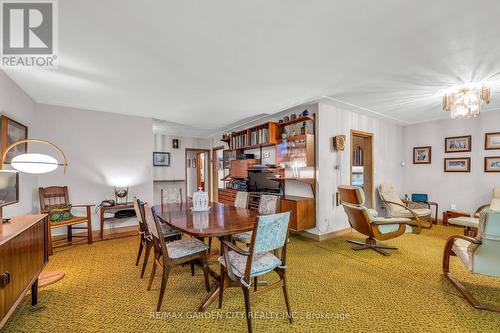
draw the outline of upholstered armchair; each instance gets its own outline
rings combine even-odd
[[[379,194],[382,201],[388,209],[388,216],[395,218],[408,218],[412,221],[409,224],[413,227],[413,231],[417,234],[421,232],[421,228],[431,229],[433,224],[431,216],[432,212],[430,208],[411,208],[407,206],[410,204],[418,205],[418,203],[414,203],[410,201],[403,202],[397,194],[394,186],[389,183],[382,183],[379,187]]]
[[[500,187],[498,187],[493,189],[492,194],[492,198],[490,203],[481,206],[474,212],[474,217],[479,218],[482,211],[489,209],[496,211],[500,211]]]
[[[455,255],[467,268],[473,274],[480,274],[489,276],[500,277],[500,211],[487,210],[481,211],[478,234],[475,238],[459,235],[451,236],[448,240],[444,249],[443,264],[443,272],[445,276],[462,294],[475,308],[500,312],[500,306],[485,304],[481,303],[473,297],[450,271],[450,256]]]
[[[287,262],[286,264],[287,242],[289,230],[290,212],[276,214],[263,216],[258,217],[253,230],[250,245],[248,249],[242,249],[238,247],[233,243],[225,240],[221,240],[222,252],[222,256],[218,258],[221,265],[219,303],[219,308],[222,308],[223,293],[225,285],[233,284],[237,284],[241,286],[244,297],[247,322],[248,332],[252,332],[252,315],[250,305],[250,300],[251,296],[260,294],[276,288],[282,288],[289,322],[292,323],[292,315],[289,302],[286,276]],[[273,271],[278,275],[279,280],[260,289],[257,289],[257,278],[265,274]],[[281,255],[277,254],[281,249]]]
[[[371,249],[385,256],[391,255],[384,249],[398,249],[395,247],[378,244],[375,240],[388,240],[400,236],[406,232],[406,226],[411,222],[410,219],[401,217],[395,218],[386,218],[378,217],[370,210],[365,207],[365,196],[363,191],[360,187],[352,186],[339,186],[338,190],[342,204],[347,215],[351,227],[364,235],[369,237],[363,242],[351,240],[347,242],[359,245],[352,250],[360,250]]]

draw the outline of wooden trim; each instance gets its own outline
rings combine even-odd
[[[352,168],[353,164],[352,157],[352,148],[353,136],[356,136],[366,138],[371,138],[371,152],[370,156],[371,162],[371,188],[372,206],[371,208],[375,207],[375,202],[374,169],[375,162],[374,157],[374,134],[372,133],[356,130],[350,129],[350,142],[349,153],[350,157],[349,178],[349,185],[353,184],[352,183]]]
[[[500,132],[492,132],[488,133],[485,133],[485,142],[484,140],[485,144],[484,149],[487,150],[496,150],[500,149],[500,147],[498,148],[494,148],[488,147],[488,136],[493,135],[499,135],[500,137]]]
[[[352,233],[352,229],[351,227],[347,227],[347,228],[334,231],[319,235],[315,234],[305,231],[298,232],[294,232],[290,230],[293,235],[296,236],[319,242],[327,240],[341,237],[348,234]]]
[[[445,149],[445,153],[454,153],[467,152],[471,152],[472,146],[472,135],[463,135],[461,136],[445,137],[445,141],[444,143]],[[452,139],[459,139],[462,138],[467,138],[469,143],[468,148],[469,149],[460,150],[449,151],[447,144],[447,140]]]
[[[209,198],[211,202],[212,196],[211,187],[211,178],[212,180],[210,166],[211,168],[211,161],[210,156],[211,158],[211,150],[209,149],[193,148],[185,148],[185,168],[184,166],[185,172],[185,185],[186,201],[188,193],[187,188],[187,158],[188,152],[195,152],[197,153],[202,152],[207,154],[207,166],[208,164],[207,176],[208,180],[206,180],[206,183],[208,183],[208,188],[207,192],[209,193]]]
[[[226,147],[222,146],[213,147],[212,150],[212,180],[212,201],[214,202],[218,202],[218,174],[217,155],[217,151],[222,150]]]

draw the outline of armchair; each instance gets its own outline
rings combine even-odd
[[[49,219],[49,250],[52,254],[53,247],[61,246],[63,241],[67,241],[67,244],[73,244],[73,238],[87,238],[88,245],[92,243],[92,233],[91,210],[92,204],[85,204],[75,205],[70,203],[67,186],[50,186],[52,187],[39,188],[40,211],[43,213],[49,213],[52,208],[71,205],[71,209],[77,207],[86,208],[86,214],[83,216],[72,216],[59,222],[54,222]],[[53,228],[67,227],[67,237],[64,239],[52,242],[51,231]],[[73,235],[72,233],[73,229],[87,229],[87,235]],[[84,223],[88,226],[80,226],[76,227],[75,225]]]
[[[478,309],[484,309],[497,312],[500,312],[500,306],[480,303],[473,295],[469,293],[456,277],[451,274],[450,269],[450,256],[455,255],[467,268],[473,274],[479,274],[497,277],[500,277],[500,258],[498,255],[500,252],[500,211],[484,210],[480,216],[479,228],[477,237],[475,238],[459,235],[451,236],[445,245],[442,265],[444,275],[460,292],[469,302],[473,306]]]
[[[401,217],[395,218],[383,218],[374,216],[372,212],[364,206],[365,200],[364,192],[360,187],[350,186],[339,186],[338,190],[342,204],[347,215],[351,227],[364,235],[368,236],[365,242],[361,242],[352,240],[347,241],[360,246],[352,248],[355,250],[360,250],[371,249],[385,256],[391,255],[383,249],[398,249],[395,247],[378,244],[375,240],[388,240],[399,236],[406,232],[406,225],[410,223],[410,219]]]
[[[379,194],[382,201],[385,204],[389,211],[389,217],[398,218],[408,218],[412,221],[408,224],[413,227],[413,232],[418,234],[421,232],[421,228],[431,229],[433,224],[431,216],[432,212],[430,208],[409,208],[408,205],[413,204],[417,205],[420,203],[416,203],[407,200],[405,205],[396,193],[395,187],[389,183],[382,183],[379,187]]]

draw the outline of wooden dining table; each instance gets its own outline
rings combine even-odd
[[[210,207],[209,211],[203,212],[193,212],[191,203],[182,203],[180,204],[167,204],[154,206],[155,213],[161,222],[168,224],[182,232],[191,236],[200,238],[211,237],[216,237],[220,239],[230,240],[231,235],[247,231],[253,230],[256,219],[258,215],[257,211],[216,203],[210,203]],[[217,300],[220,291],[219,278],[219,274],[209,268],[209,272],[216,279],[217,286],[209,295],[199,307],[200,312],[205,311],[210,304]]]

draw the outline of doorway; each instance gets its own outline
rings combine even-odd
[[[206,149],[186,148],[185,151],[185,168],[186,190],[186,198],[192,198],[193,193],[197,191],[200,187],[204,191],[208,192],[211,197],[210,189],[211,191],[210,180],[210,150]]]
[[[213,187],[212,185],[213,192],[212,197],[214,202],[218,202],[218,189],[225,189],[225,184],[223,180],[229,173],[229,169],[224,169],[223,160],[223,156],[224,146],[220,146],[212,149],[212,155]]]
[[[365,194],[366,206],[370,208],[374,208],[374,179],[373,172],[374,174],[373,149],[373,134],[371,133],[351,130],[350,143],[350,184],[354,186],[359,186],[363,188]]]

